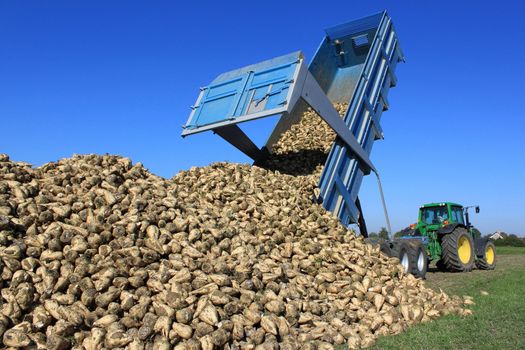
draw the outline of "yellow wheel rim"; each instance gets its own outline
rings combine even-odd
[[[458,247],[458,254],[460,259],[463,264],[467,264],[470,262],[471,256],[471,245],[469,240],[466,236],[462,236],[459,238]]]
[[[489,246],[486,247],[485,254],[486,262],[490,265],[492,265],[494,263],[495,257],[495,253],[493,247],[489,245]]]

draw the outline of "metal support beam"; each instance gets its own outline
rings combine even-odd
[[[257,162],[264,157],[264,152],[260,150],[240,128],[235,124],[231,124],[219,128],[213,129],[213,131],[252,159]]]
[[[387,210],[386,203],[379,175],[377,172],[375,172],[378,184],[378,186],[381,198],[383,208],[387,226],[388,234],[390,239],[393,239],[393,234],[391,228],[390,222]]]
[[[375,134],[375,139],[382,139],[384,138],[382,129],[379,120],[377,113],[381,113],[382,111],[383,110],[376,112],[372,106],[369,101],[369,97],[367,95],[364,100],[365,104],[366,107],[370,115],[372,122],[372,127],[374,128]]]
[[[359,197],[357,197],[355,202],[356,206],[359,211],[358,224],[360,230],[360,234],[364,237],[366,238],[368,237],[368,233],[367,228],[362,209],[362,206],[361,208]]]
[[[339,192],[344,199],[345,208],[348,212],[349,216],[351,222],[354,222],[358,220],[359,216],[359,214],[355,207],[351,205],[352,201],[352,200],[344,184],[340,178],[336,177],[334,181],[335,186],[337,187]],[[349,222],[344,222],[344,224],[349,224]]]

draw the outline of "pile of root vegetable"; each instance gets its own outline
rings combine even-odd
[[[0,278],[1,288],[0,337],[3,346],[54,349],[96,349],[111,348],[148,349],[331,349],[338,344],[347,344],[350,349],[370,346],[379,335],[398,334],[411,324],[427,321],[448,313],[469,314],[464,305],[469,301],[430,290],[423,282],[403,273],[397,259],[388,258],[341,225],[338,220],[312,201],[317,175],[333,136],[314,113],[307,112],[300,125],[289,130],[275,148],[275,156],[270,162],[275,171],[247,165],[220,163],[183,172],[168,180],[152,175],[139,163],[133,165],[129,159],[106,155],[75,156],[35,168],[27,164],[10,161],[6,155],[0,155]],[[291,174],[314,169],[313,175],[288,176],[286,165]],[[301,169],[305,161],[310,168]]]

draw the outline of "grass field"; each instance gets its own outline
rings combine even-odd
[[[463,318],[458,316],[446,316],[429,323],[416,325],[399,335],[379,338],[373,349],[525,349],[525,248],[507,247],[497,247],[497,265],[494,271],[483,271],[475,270],[469,273],[450,273],[438,272],[434,269],[427,274],[427,285],[437,290],[440,288],[449,294],[464,295],[471,295],[476,303],[472,308],[474,315]],[[482,295],[480,291],[485,291],[489,295]]]

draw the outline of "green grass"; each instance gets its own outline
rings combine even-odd
[[[525,349],[525,248],[507,247],[497,247],[497,265],[495,271],[482,271],[476,270],[469,273],[453,273],[431,272],[427,273],[427,285],[435,289],[441,288],[449,294],[464,295],[469,295],[473,297],[477,305],[472,306],[473,315],[464,318],[453,315],[440,318],[429,323],[416,325],[399,335],[379,338],[373,349]],[[487,296],[482,295],[481,291],[489,292]]]
[[[503,246],[496,246],[496,250],[497,254],[504,255],[518,255],[525,254],[525,247],[521,247]]]

